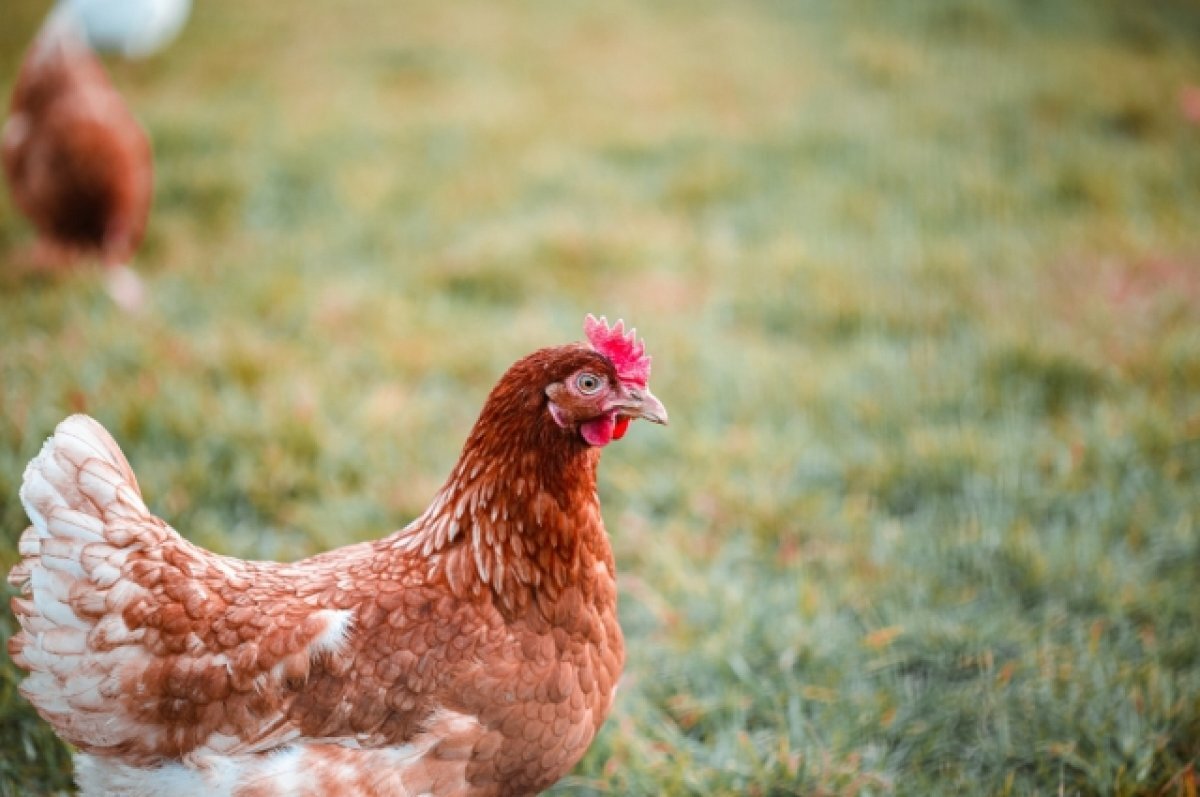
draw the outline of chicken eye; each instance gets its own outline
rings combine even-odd
[[[578,389],[585,394],[593,394],[599,390],[602,384],[602,379],[598,376],[589,372],[585,372],[578,375],[576,382]]]

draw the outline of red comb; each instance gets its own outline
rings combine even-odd
[[[605,317],[598,319],[588,313],[584,323],[585,333],[594,350],[605,356],[613,363],[621,380],[643,388],[647,385],[650,372],[651,358],[645,354],[645,344],[636,339],[636,330],[632,328],[625,334],[623,321],[619,320],[610,328]]]

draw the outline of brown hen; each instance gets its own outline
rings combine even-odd
[[[134,310],[142,301],[141,283],[128,265],[144,233],[152,197],[153,185],[152,155],[149,140],[109,80],[103,66],[89,48],[69,8],[62,7],[52,13],[28,51],[18,75],[0,145],[6,179],[15,202],[39,232],[37,259],[45,264],[84,254],[98,256],[105,267],[109,292],[121,307]]]
[[[146,509],[131,469],[112,438],[92,419],[78,415],[64,420],[26,471],[20,497],[33,524],[20,539],[22,559],[8,578],[22,592],[11,604],[22,628],[8,643],[14,662],[31,673],[20,689],[63,738],[77,747],[76,774],[83,795],[155,795],[219,797],[397,797],[401,795],[527,795],[546,789],[580,759],[610,709],[625,653],[616,611],[615,571],[595,488],[601,447],[622,435],[631,418],[667,423],[667,412],[648,389],[649,359],[633,337],[588,316],[589,345],[576,344],[540,350],[513,364],[492,391],[452,473],[427,510],[404,529],[377,541],[348,546],[292,564],[244,561],[211,553],[190,543]]]

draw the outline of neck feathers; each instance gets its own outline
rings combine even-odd
[[[595,484],[600,450],[586,445],[578,436],[567,434],[550,420],[542,387],[523,389],[511,371],[493,391],[451,475],[426,511],[390,541],[400,550],[418,552],[439,570],[458,596],[479,595],[489,589],[512,610],[538,594],[552,596],[600,561],[611,568],[611,553],[602,522]]]

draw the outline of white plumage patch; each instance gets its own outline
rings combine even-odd
[[[153,767],[133,767],[112,759],[78,753],[74,758],[76,780],[80,790],[80,797],[204,797],[233,797],[239,772],[238,760],[215,757],[205,759],[202,768],[194,768],[177,762]],[[280,795],[293,793],[280,791]]]
[[[309,644],[309,650],[315,655],[321,653],[337,654],[343,650],[349,638],[353,617],[353,610],[324,610],[316,614],[329,619],[325,629]]]
[[[26,468],[19,496],[33,525],[21,538],[20,550],[25,559],[9,577],[23,594],[13,605],[22,626],[13,659],[31,672],[20,690],[61,733],[76,735],[98,746],[120,742],[132,729],[114,710],[113,692],[120,689],[124,669],[139,658],[139,650],[134,648],[145,632],[132,632],[121,617],[122,609],[145,592],[137,584],[122,579],[121,567],[130,552],[112,540],[104,519],[108,512],[148,517],[126,462],[103,428],[84,415],[65,419]]]
[[[325,743],[299,744],[264,753],[232,756],[212,755],[189,756],[185,761],[149,767],[134,767],[109,758],[80,754],[75,755],[76,776],[81,797],[237,797],[244,794],[268,794],[283,797],[324,797],[330,784],[336,784],[338,797],[416,797],[430,792],[414,785],[428,781],[429,753],[439,741],[462,735],[472,736],[481,730],[476,717],[441,709],[431,717],[427,731],[408,744],[370,749],[356,749],[349,759],[346,747]],[[453,768],[455,775],[449,781],[464,789],[466,761],[438,761],[436,766]]]

